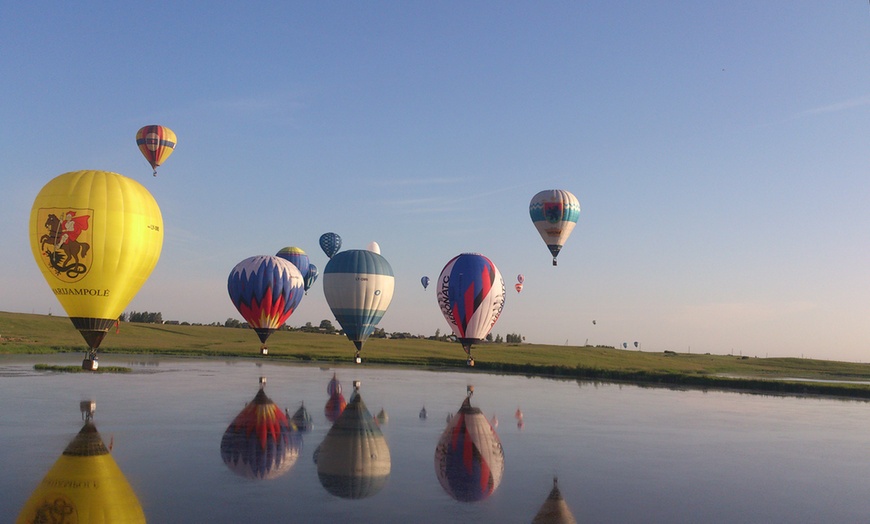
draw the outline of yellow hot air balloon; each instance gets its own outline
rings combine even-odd
[[[105,336],[148,277],[157,263],[162,247],[164,231],[162,217],[155,198],[140,183],[116,173],[89,170],[65,173],[48,182],[37,195],[31,211],[29,233],[33,255],[45,279],[89,347],[88,357],[82,365],[87,369],[96,369],[96,351]]]
[[[69,444],[24,505],[17,519],[16,523],[58,522],[107,524],[112,523],[146,523],[142,507],[134,491],[108,450],[88,413],[84,426]]]

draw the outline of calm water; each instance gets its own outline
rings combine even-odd
[[[106,443],[113,442],[112,455],[137,494],[149,522],[321,522],[336,519],[369,522],[530,522],[547,496],[557,474],[561,492],[579,522],[870,522],[870,404],[865,402],[773,397],[721,392],[679,391],[508,376],[385,369],[363,366],[326,369],[244,360],[194,360],[103,357],[100,364],[133,366],[133,375],[46,374],[33,372],[33,363],[80,364],[81,355],[37,357],[0,357],[0,521],[9,523],[81,427],[80,400],[96,401],[96,425]],[[349,398],[352,380],[362,381],[361,395],[372,415],[385,408],[390,420],[383,427],[392,460],[390,477],[383,489],[369,498],[349,500],[331,495],[320,483],[312,455],[330,428],[322,410],[328,399],[326,387],[335,372]],[[269,480],[250,480],[234,474],[222,461],[219,444],[229,423],[257,393],[259,376],[267,377],[266,395],[291,413],[304,401],[314,420],[314,430],[304,435],[300,458],[285,475]],[[495,493],[483,502],[465,503],[450,498],[436,479],[433,455],[448,414],[458,411],[470,383],[475,387],[472,404],[500,421],[497,429],[505,454],[504,478]],[[514,414],[522,409],[524,426],[519,429]],[[429,416],[423,421],[417,416],[424,404]]]

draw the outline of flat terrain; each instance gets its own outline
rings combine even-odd
[[[658,353],[600,347],[483,343],[473,349],[476,365],[472,371],[515,373],[531,375],[575,377],[579,379],[621,381],[663,386],[738,389],[781,394],[828,395],[870,399],[870,364],[864,364],[796,358],[764,358],[667,352]],[[352,363],[354,345],[345,336],[283,331],[275,332],[268,341],[269,356],[259,356],[260,341],[252,330],[243,328],[126,323],[121,323],[118,335],[112,329],[100,348],[100,353],[144,354],[202,357],[213,356],[263,358],[301,362]],[[85,352],[85,342],[66,317],[0,312],[0,354],[23,354],[62,352]],[[366,342],[362,354],[365,364],[466,369],[464,353],[458,343],[418,339],[371,339]]]

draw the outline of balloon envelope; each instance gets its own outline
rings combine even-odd
[[[301,435],[286,415],[265,393],[262,387],[252,401],[248,403],[229,425],[222,438],[220,447],[222,460],[235,473],[246,478],[257,479],[272,479],[287,473],[297,461],[301,450],[302,442]]]
[[[442,313],[456,336],[468,353],[472,344],[485,338],[501,314],[505,299],[505,286],[501,275],[496,266],[486,257],[479,254],[465,253],[452,258],[443,269],[437,281],[438,285],[437,300]]]
[[[529,208],[530,218],[553,256],[553,265],[557,265],[556,258],[573,230],[579,217],[580,209],[579,200],[569,191],[555,189],[542,191],[536,194],[531,200]]]
[[[366,249],[374,253],[379,254],[381,253],[380,247],[378,243],[374,241],[373,241],[368,244],[368,245]]]
[[[164,230],[160,209],[152,195],[138,182],[116,173],[100,171],[77,171],[63,174],[48,182],[37,195],[31,210],[29,231],[32,253],[44,277],[71,320],[92,350],[96,350],[109,330],[144,283],[156,265],[162,249]]]
[[[523,274],[519,274],[517,277],[517,282],[521,284],[524,283],[524,276]]]
[[[228,278],[228,293],[234,305],[258,335],[262,343],[276,330],[283,325],[299,304],[304,293],[304,285],[302,277],[296,266],[284,259],[272,256],[255,256],[243,260],[233,268]]]
[[[430,278],[427,276],[423,276],[421,279],[421,283],[424,289],[428,289],[427,288],[430,282]]]
[[[515,286],[517,293],[521,292],[523,288],[523,284],[521,283],[516,283]]]
[[[380,255],[367,250],[348,250],[337,254],[328,262],[323,274],[323,289],[329,307],[350,340],[355,344],[357,351],[361,350],[362,346],[386,312],[393,295],[395,280],[390,264]]]
[[[304,281],[308,276],[310,269],[310,261],[308,256],[302,248],[294,247],[285,247],[278,251],[275,256],[282,258],[292,263],[299,271]]]
[[[470,405],[470,397],[466,397],[459,411],[450,421],[441,436],[435,450],[434,463],[437,477],[443,489],[454,499],[465,502],[479,501],[487,498],[499,487],[504,471],[504,452],[499,438],[493,427],[479,409]]]
[[[142,523],[146,522],[142,507],[133,489],[114,460],[92,421],[88,420],[78,434],[70,443],[26,502],[17,519],[18,523],[49,522],[48,518],[52,517],[57,519],[50,522]]]
[[[156,125],[148,125],[140,128],[136,135],[136,142],[141,152],[151,166],[156,177],[158,167],[172,154],[177,143],[177,139],[175,133],[167,127]]]
[[[354,392],[349,403],[330,429],[315,454],[318,476],[321,483],[328,492],[336,496],[349,499],[359,499],[373,496],[381,490],[388,480],[391,469],[391,458],[389,448],[383,434],[370,413],[358,392]]]
[[[316,265],[312,264],[309,264],[309,271],[307,277],[304,278],[304,290],[307,292],[316,280],[319,275],[319,271]]]
[[[340,235],[330,232],[320,236],[319,243],[321,248],[328,257],[331,258],[340,250],[342,241]]]

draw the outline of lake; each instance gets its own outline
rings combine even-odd
[[[131,374],[59,374],[33,371],[35,362],[79,366],[82,356],[0,356],[0,507],[4,522],[11,522],[82,427],[81,401],[95,402],[94,424],[140,503],[149,522],[307,522],[342,521],[375,522],[531,522],[551,490],[556,475],[563,498],[580,522],[870,522],[870,404],[863,401],[768,396],[729,392],[646,388],[629,385],[484,374],[473,370],[444,372],[348,365],[335,367],[300,366],[253,359],[215,360],[101,356],[100,366],[118,365],[134,368]],[[320,474],[313,456],[331,428],[323,410],[329,399],[326,388],[335,373],[348,400],[355,380],[360,382],[359,395],[372,416],[384,409],[389,419],[380,427],[389,453],[388,477],[355,499],[333,495]],[[232,420],[258,395],[260,377],[266,377],[264,392],[279,408],[292,414],[303,402],[313,418],[313,430],[302,435],[297,459],[272,479],[250,479],[235,472],[222,459],[222,440]],[[475,390],[469,402],[490,420],[495,416],[504,459],[503,475],[495,491],[481,502],[462,502],[450,496],[438,480],[433,457],[448,418],[459,410],[470,384]],[[418,416],[425,405],[428,418]]]

